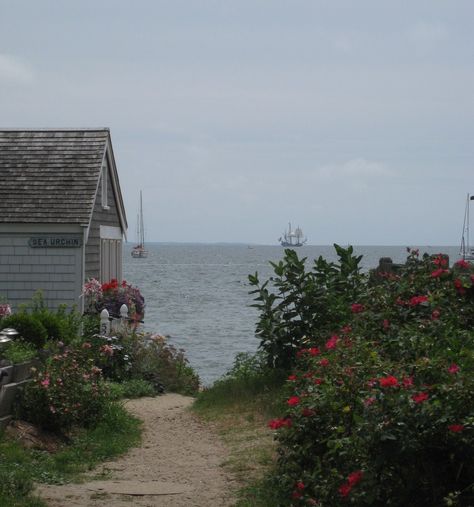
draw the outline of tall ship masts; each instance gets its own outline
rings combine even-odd
[[[288,225],[288,230],[284,231],[283,235],[279,239],[280,244],[285,247],[299,247],[304,245],[307,241],[307,239],[304,235],[303,231],[299,226],[293,230],[290,221]]]

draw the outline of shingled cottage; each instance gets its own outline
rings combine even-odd
[[[111,141],[109,129],[76,130],[0,130],[0,300],[5,299],[15,308],[21,303],[29,301],[37,290],[42,289],[47,307],[54,308],[63,303],[82,306],[80,295],[84,281],[93,277],[105,282],[113,278],[122,279],[122,240],[126,235],[127,223]]]

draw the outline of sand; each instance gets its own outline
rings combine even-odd
[[[93,480],[80,484],[70,484],[58,486],[48,485],[37,485],[36,493],[52,507],[96,507],[100,506],[117,507],[127,506],[146,507],[226,507],[234,504],[231,492],[234,480],[222,467],[228,456],[227,451],[215,433],[187,409],[192,403],[192,398],[174,394],[166,394],[158,397],[131,400],[126,403],[126,408],[144,422],[144,433],[141,447],[133,449],[125,455],[111,462],[104,463],[93,472],[95,478],[106,472],[105,479]]]

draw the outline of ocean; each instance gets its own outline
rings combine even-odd
[[[283,256],[284,248],[277,246],[226,244],[181,244],[147,243],[149,255],[146,259],[135,259],[131,257],[132,244],[125,244],[124,249],[123,274],[125,279],[140,289],[146,301],[144,331],[167,335],[170,343],[184,350],[191,365],[198,373],[204,386],[209,385],[224,374],[232,365],[237,352],[256,352],[259,343],[254,333],[258,314],[251,306],[253,297],[249,293],[248,274],[259,273],[260,280],[265,280],[273,273],[268,261],[279,261]],[[401,246],[358,246],[354,248],[356,254],[363,255],[361,266],[366,270],[377,266],[380,257],[391,257],[394,262],[403,262],[406,258],[406,248]],[[296,249],[300,257],[306,257],[310,262],[321,255],[330,261],[337,259],[333,246],[306,246]],[[459,258],[459,247],[420,246],[420,253],[426,252],[430,254],[442,252],[448,254],[452,263]]]

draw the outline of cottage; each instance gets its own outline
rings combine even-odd
[[[127,223],[111,141],[109,129],[80,129],[76,130],[0,130],[0,300],[4,299],[15,307],[29,300],[38,289],[42,290],[46,304],[52,309],[63,303],[83,307],[80,295],[84,281],[93,277],[103,281],[122,278],[122,241],[126,234]]]

